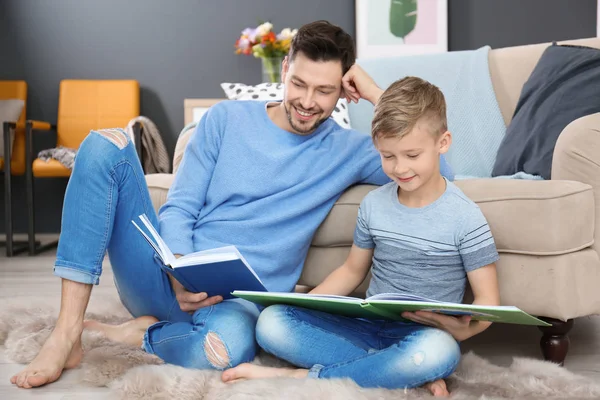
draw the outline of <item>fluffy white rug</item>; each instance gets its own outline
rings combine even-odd
[[[151,399],[206,400],[236,399],[251,400],[284,399],[296,400],[323,399],[338,400],[355,399],[359,400],[416,399],[432,398],[427,392],[421,389],[406,390],[362,389],[349,380],[309,380],[279,379],[247,381],[227,385],[220,381],[218,372],[194,370],[163,364],[161,360],[138,349],[109,342],[98,334],[84,333],[83,342],[85,355],[81,366],[83,381],[92,386],[106,386],[112,389],[114,394],[123,399]],[[533,359],[515,358],[510,367],[500,367],[492,364],[472,353],[464,355],[458,370],[447,380],[452,399],[581,399],[600,398],[600,385],[553,364]],[[0,312],[0,345],[4,344],[7,357],[15,362],[27,363],[33,359],[48,336],[56,320],[56,308],[47,306],[16,307],[4,304]],[[115,300],[95,301],[87,317],[113,323],[118,323],[130,318],[124,308]],[[254,362],[266,365],[284,365],[284,363],[262,353]]]

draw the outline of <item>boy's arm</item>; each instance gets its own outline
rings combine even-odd
[[[324,281],[308,293],[313,294],[328,294],[346,296],[350,294],[362,283],[366,276],[371,265],[371,261],[373,254],[373,249],[364,249],[353,244],[348,257],[345,262],[326,277]]]
[[[185,149],[181,163],[168,194],[167,200],[159,212],[159,231],[164,240],[174,254],[187,254],[194,251],[192,238],[194,225],[197,221],[201,209],[204,205],[208,188],[220,149],[222,129],[221,123],[224,119],[222,109],[216,105],[208,110],[200,120]]]
[[[413,313],[403,313],[402,316],[413,321],[445,330],[449,333],[458,341],[463,341],[486,330],[492,322],[472,320],[470,316],[465,316],[457,317],[440,314],[433,312],[426,312],[418,311]],[[500,303],[496,272],[496,266],[492,263],[467,273],[468,279],[474,295],[474,300],[473,304],[480,305],[489,305],[496,306]]]
[[[339,267],[327,276],[325,280],[310,292],[312,294],[330,294],[346,296],[353,292],[364,280],[370,268],[375,245],[369,229],[369,207],[370,209],[369,194],[361,202],[358,212],[352,247],[346,261]]]
[[[500,305],[500,297],[495,262],[467,273],[467,277],[474,296],[474,300],[472,304],[479,305],[487,305],[496,306]],[[468,331],[465,332],[466,337],[462,340],[480,333],[488,328],[493,323],[486,321],[470,321]]]
[[[478,206],[466,213],[460,228],[459,250],[466,273],[474,295],[474,300],[473,304],[498,306],[500,301],[495,262],[499,257],[489,226]],[[485,321],[473,321],[470,316],[455,317],[429,312],[403,313],[408,319],[443,329],[452,334],[456,340],[461,341],[469,338],[487,329],[492,323]]]

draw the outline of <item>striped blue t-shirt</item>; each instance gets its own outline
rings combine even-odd
[[[435,202],[420,208],[409,208],[400,203],[397,196],[397,184],[392,182],[372,191],[365,197],[360,205],[353,242],[360,248],[374,248],[371,272],[372,276],[366,296],[384,293],[409,293],[441,301],[462,302],[466,284],[466,273],[495,262],[499,257],[493,238],[486,220],[479,207],[454,184],[446,179],[446,190]]]

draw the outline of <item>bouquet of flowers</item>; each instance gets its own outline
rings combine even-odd
[[[269,22],[265,22],[254,28],[247,28],[242,31],[240,37],[235,43],[236,54],[251,55],[262,60],[263,72],[263,80],[267,80],[271,82],[279,82],[280,78],[280,68],[282,59],[289,51],[292,38],[297,33],[297,29],[285,28],[278,34],[273,33],[273,25]]]
[[[288,53],[293,36],[297,33],[297,29],[284,28],[279,34],[275,34],[272,30],[273,26],[270,22],[266,22],[255,28],[247,28],[242,31],[240,38],[235,42],[236,54],[253,55],[258,58],[264,58],[283,57]]]

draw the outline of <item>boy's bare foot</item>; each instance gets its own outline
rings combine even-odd
[[[103,333],[108,339],[117,342],[131,345],[139,347],[142,345],[143,338],[147,328],[157,322],[159,320],[151,316],[143,316],[124,323],[119,325],[112,325],[92,320],[88,320],[84,321],[84,329]]]
[[[308,374],[308,370],[304,369],[296,369],[282,368],[266,367],[248,363],[244,363],[232,368],[228,369],[222,373],[222,382],[231,383],[247,379],[258,379],[279,377],[302,378],[306,378]],[[433,381],[423,386],[427,389],[436,397],[447,397],[449,394],[444,379]]]
[[[442,379],[440,379],[435,381],[427,383],[424,387],[425,388],[429,390],[432,394],[433,396],[438,397],[448,397],[449,393],[447,389],[445,381]]]
[[[74,335],[67,335],[55,329],[48,338],[35,358],[26,368],[10,378],[11,383],[23,388],[29,388],[41,386],[55,381],[61,376],[63,369],[74,368],[80,363],[83,355],[80,334]],[[76,339],[72,339],[75,335]]]
[[[236,382],[236,381],[248,379],[256,379],[280,377],[300,378],[306,378],[308,374],[308,370],[304,369],[296,369],[282,368],[266,367],[248,363],[244,363],[232,368],[228,369],[222,373],[222,381],[228,383]]]

